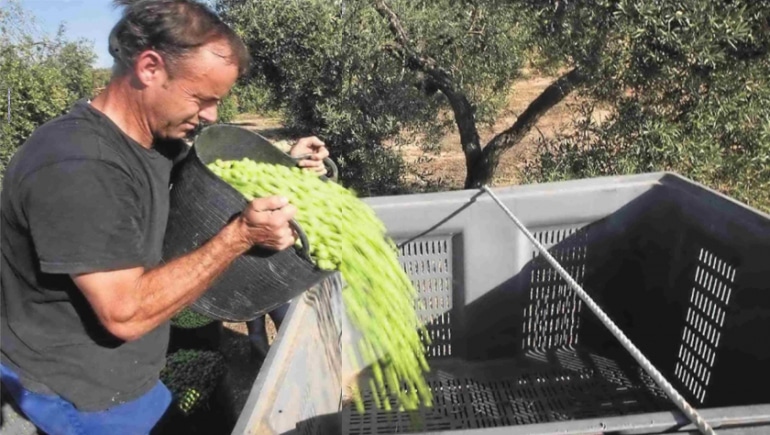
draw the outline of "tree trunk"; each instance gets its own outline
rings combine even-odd
[[[483,148],[481,155],[472,162],[468,162],[468,170],[465,183],[465,188],[478,188],[485,184],[490,183],[497,168],[502,154],[520,142],[529,132],[536,123],[547,111],[560,102],[586,79],[578,69],[572,69],[546,88],[527,108],[517,119],[511,127],[497,135]]]
[[[395,56],[406,61],[406,66],[412,70],[421,71],[429,75],[437,87],[449,100],[461,138],[461,144],[466,160],[466,173],[465,188],[477,188],[490,182],[499,163],[502,153],[513,147],[523,139],[542,115],[561,101],[581,83],[586,79],[576,68],[572,70],[558,79],[547,88],[528,107],[510,128],[496,136],[482,149],[475,120],[475,109],[449,72],[444,69],[431,57],[420,53],[412,47],[409,37],[398,16],[391,8],[386,0],[375,0],[373,6],[382,17],[388,21],[389,27],[396,43],[386,48]]]
[[[409,38],[397,14],[393,11],[385,0],[375,0],[374,7],[381,16],[388,21],[389,27],[396,41],[396,45],[390,45],[386,48],[395,56],[406,61],[406,67],[416,71],[421,71],[429,75],[435,85],[448,99],[452,108],[461,138],[461,144],[466,160],[466,173],[470,173],[472,167],[476,167],[483,156],[475,120],[475,109],[449,72],[440,67],[433,58],[418,52],[411,46]]]

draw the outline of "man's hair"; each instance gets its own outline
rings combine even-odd
[[[109,50],[115,61],[114,73],[119,75],[124,73],[133,66],[139,54],[146,50],[155,50],[163,57],[170,75],[174,74],[180,62],[200,47],[210,42],[219,41],[226,42],[232,52],[230,62],[237,64],[240,77],[247,72],[250,62],[248,50],[238,35],[228,26],[208,7],[194,0],[112,0],[116,6],[125,8],[122,17],[112,30],[109,39]]]

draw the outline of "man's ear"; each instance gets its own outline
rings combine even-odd
[[[145,50],[137,57],[134,68],[135,75],[139,82],[145,86],[158,85],[164,85],[168,79],[166,64],[163,58],[157,51],[151,50]]]

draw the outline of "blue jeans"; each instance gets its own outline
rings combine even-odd
[[[265,323],[265,315],[251,321],[246,322],[249,340],[250,340],[254,351],[259,353],[263,359],[266,355],[270,347],[269,345]],[[279,329],[290,307],[290,302],[289,302],[276,308],[269,313],[275,325],[276,329]]]
[[[0,364],[2,384],[24,414],[36,427],[50,435],[94,435],[98,434],[121,435],[145,435],[150,432],[163,415],[171,402],[171,393],[160,380],[150,391],[138,398],[103,411],[91,412],[79,411],[69,402],[57,395],[44,395],[27,390],[22,386],[17,374],[4,365]]]

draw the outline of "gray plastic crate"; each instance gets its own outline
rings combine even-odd
[[[295,300],[251,392],[233,434],[316,434],[451,433],[516,434],[655,433],[694,430],[668,399],[558,276],[489,196],[475,190],[367,199],[401,247],[401,262],[418,289],[417,307],[431,334],[429,382],[435,399],[433,408],[419,411],[420,427],[411,426],[409,414],[378,410],[365,390],[366,414],[360,415],[345,402],[346,386],[354,377],[344,352],[357,336],[346,318],[340,295],[343,283],[337,274]],[[495,189],[496,193],[575,278],[673,385],[721,433],[770,433],[770,298],[770,217],[676,175],[657,173]]]

